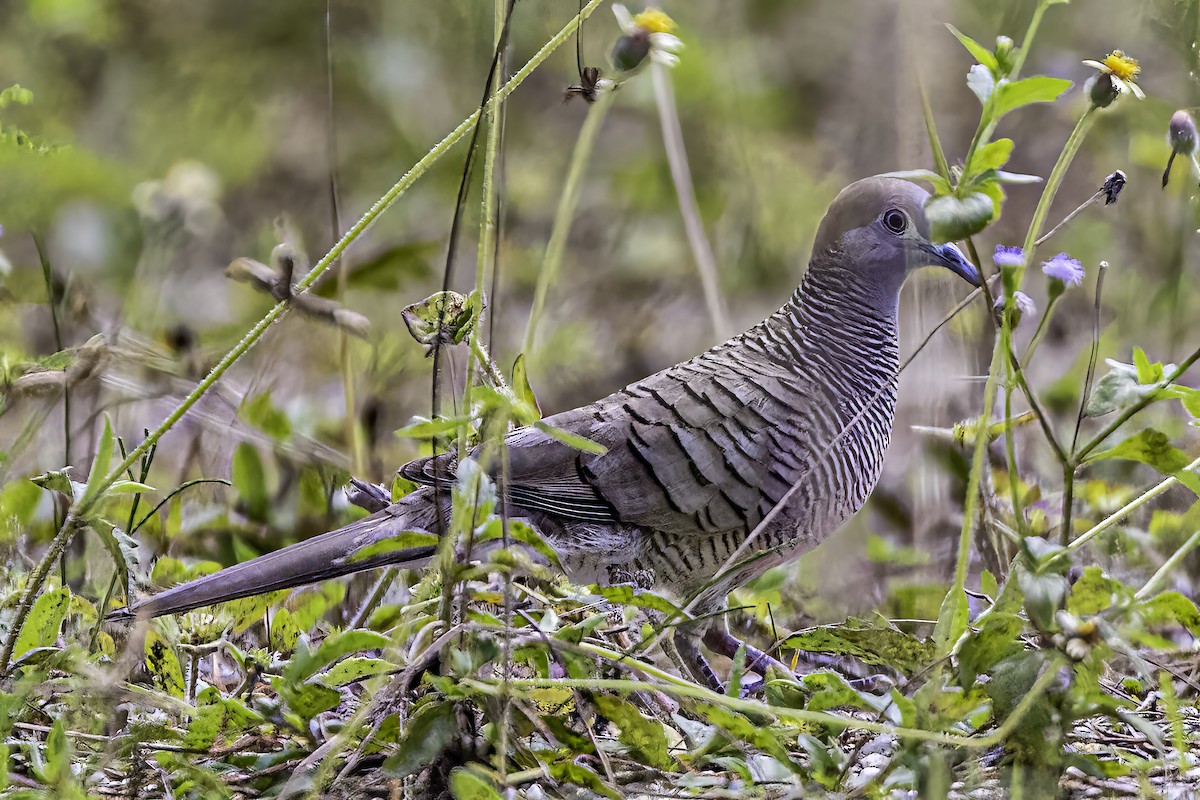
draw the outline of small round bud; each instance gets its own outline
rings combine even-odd
[[[632,33],[619,37],[614,45],[610,58],[615,68],[619,71],[626,72],[634,70],[641,65],[650,52],[651,46],[650,33],[643,29],[637,29]]]
[[[1197,145],[1200,140],[1194,120],[1186,110],[1178,110],[1172,116],[1169,125],[1168,140],[1174,152],[1184,155],[1190,155],[1196,151]]]
[[[1013,57],[1014,44],[1013,40],[1009,37],[1001,35],[996,38],[996,42],[994,53],[1001,75],[1007,75],[1011,72],[1013,65]]]
[[[1112,104],[1121,92],[1108,73],[1101,73],[1091,80],[1089,90],[1089,96],[1093,105],[1097,108],[1106,108]]]

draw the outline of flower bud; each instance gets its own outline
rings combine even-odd
[[[1009,37],[1003,35],[996,37],[996,45],[993,53],[996,59],[1000,75],[1005,76],[1011,73],[1013,65],[1013,57],[1014,44],[1013,40]]]
[[[651,48],[650,33],[643,29],[637,29],[632,33],[619,37],[614,45],[610,58],[615,68],[619,71],[626,72],[631,71],[640,66],[650,52]]]
[[[1101,73],[1090,81],[1089,96],[1092,103],[1096,108],[1108,108],[1121,92],[1108,73]]]
[[[1174,152],[1184,155],[1190,155],[1196,151],[1199,137],[1196,125],[1190,114],[1185,110],[1178,110],[1172,116],[1169,125],[1168,140]]]

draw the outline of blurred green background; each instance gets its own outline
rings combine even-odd
[[[23,398],[0,416],[6,477],[89,462],[102,409],[131,443],[157,424],[213,362],[267,311],[271,298],[223,276],[226,265],[240,255],[264,261],[285,230],[314,260],[419,158],[477,106],[491,55],[493,4],[484,0],[334,1],[331,6],[332,105],[327,84],[326,3],[154,0],[31,0],[0,3],[0,88],[17,82],[34,93],[33,103],[0,109],[0,129],[26,132],[46,153],[0,149],[0,350],[8,365],[59,350],[33,232],[44,239],[66,348],[106,334],[104,363],[72,396],[70,453],[65,451],[60,406]],[[872,173],[932,165],[920,111],[918,75],[927,87],[948,157],[961,160],[978,118],[978,103],[963,81],[972,61],[943,25],[952,24],[982,42],[1023,34],[1035,0],[691,0],[665,3],[686,46],[673,77],[697,196],[720,270],[720,288],[738,330],[778,307],[795,286],[826,203],[849,181]],[[1080,0],[1050,9],[1025,71],[1075,80],[1069,100],[1012,114],[997,132],[1018,142],[1010,170],[1046,175],[1083,106],[1084,60],[1119,48],[1141,60],[1146,101],[1123,100],[1104,113],[1068,175],[1050,217],[1055,222],[1093,193],[1114,169],[1130,180],[1117,206],[1090,209],[1042,251],[1071,253],[1093,274],[1107,260],[1101,356],[1128,361],[1135,344],[1160,361],[1178,360],[1195,346],[1196,181],[1179,162],[1169,189],[1160,190],[1170,112],[1196,103],[1200,15],[1195,0]],[[667,166],[649,75],[622,87],[590,161],[560,280],[553,290],[529,373],[546,414],[584,403],[716,343]],[[235,444],[246,441],[272,455],[269,482],[280,507],[257,544],[266,547],[304,531],[287,510],[294,464],[350,467],[338,331],[293,315],[276,327],[166,441],[158,455],[159,486],[194,476],[228,476]],[[961,456],[911,426],[947,426],[977,411],[991,343],[978,307],[945,330],[903,376],[897,429],[884,478],[869,510],[808,566],[831,613],[874,605],[862,588],[882,560],[904,562],[867,546],[868,533],[916,546],[937,573],[948,569],[960,518]],[[349,343],[358,418],[366,434],[365,477],[385,481],[419,447],[392,434],[415,414],[429,414],[430,363],[400,324],[400,309],[439,289],[465,148],[460,143],[349,250],[347,305],[372,320],[371,338]],[[576,81],[574,47],[563,47],[513,95],[506,109],[499,283],[490,301],[496,359],[507,370],[518,352],[566,166],[588,106],[563,100],[563,89]],[[1093,276],[1068,294],[1030,373],[1051,409],[1072,419],[1090,342]],[[913,279],[902,298],[902,350],[907,353],[968,288],[932,270]],[[576,12],[575,0],[519,0],[514,13],[510,73]],[[998,224],[977,238],[981,253],[1020,242],[1039,189],[1016,186]],[[604,6],[583,26],[584,63],[602,65],[619,29]],[[455,284],[468,289],[474,272],[478,201],[467,202]],[[219,535],[181,541],[173,553],[229,552]],[[1032,441],[1020,459],[1050,476],[1057,467]],[[335,165],[342,215],[332,219],[329,182]],[[1030,294],[1045,304],[1041,275],[1032,275]],[[247,399],[263,398],[256,412],[247,420]]]

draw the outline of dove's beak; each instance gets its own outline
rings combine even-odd
[[[977,287],[981,285],[981,276],[976,266],[971,263],[957,246],[952,243],[947,243],[942,245],[926,245],[921,248],[930,256],[930,264],[945,267]]]

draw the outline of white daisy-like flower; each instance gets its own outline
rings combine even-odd
[[[684,46],[681,40],[671,32],[676,28],[675,22],[663,11],[651,8],[633,16],[623,4],[616,3],[611,7],[623,34],[614,47],[612,58],[615,66],[622,71],[630,71],[639,67],[647,56],[653,61],[672,68],[679,63],[678,53]]]

